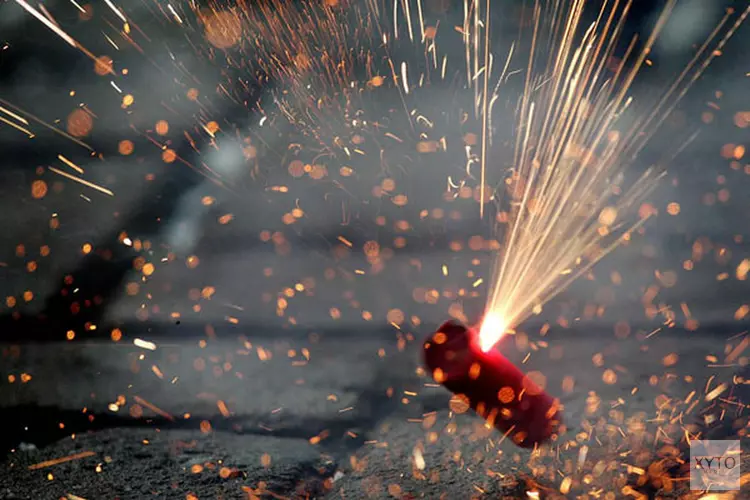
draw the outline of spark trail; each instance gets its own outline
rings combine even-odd
[[[656,102],[635,102],[630,93],[632,84],[644,65],[675,4],[668,2],[647,40],[637,49],[638,41],[634,38],[628,45],[625,55],[618,60],[614,55],[633,1],[603,2],[596,21],[584,27],[582,18],[587,2],[578,0],[572,2],[535,3],[531,53],[526,70],[524,92],[519,104],[515,153],[512,172],[508,175],[501,223],[497,226],[504,245],[495,262],[481,336],[483,349],[490,349],[500,338],[505,330],[516,326],[533,314],[541,311],[543,305],[627,239],[651,214],[643,214],[639,222],[629,222],[633,209],[656,184],[668,165],[653,165],[634,182],[627,184],[623,180],[642,149],[690,86],[711,62],[716,52],[708,49],[730,17],[729,13],[674,82]],[[736,23],[723,33],[717,45],[722,47],[738,27]],[[631,117],[631,123],[625,123],[625,116]],[[742,23],[747,11],[737,20]]]

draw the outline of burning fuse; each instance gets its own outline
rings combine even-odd
[[[482,349],[478,331],[452,321],[447,321],[423,345],[424,360],[434,379],[455,394],[464,396],[472,409],[489,423],[512,439],[519,447],[530,448],[545,442],[562,430],[561,408],[558,400],[552,398],[495,349]]]

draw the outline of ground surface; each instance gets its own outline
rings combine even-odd
[[[615,339],[607,332],[597,335],[552,330],[544,339],[527,344],[520,338],[505,340],[503,348],[516,363],[527,358],[524,368],[544,373],[548,391],[561,396],[569,431],[537,456],[514,447],[472,414],[450,412],[450,395],[419,373],[419,342],[386,338],[347,338],[211,340],[202,348],[197,339],[160,345],[153,351],[129,344],[94,343],[29,345],[3,348],[5,369],[17,379],[0,386],[8,445],[15,441],[0,476],[0,498],[305,498],[472,498],[518,497],[535,488],[544,496],[609,492],[625,497],[631,485],[646,493],[679,489],[684,483],[664,479],[681,434],[698,418],[714,435],[734,436],[747,419],[731,409],[713,423],[705,415],[720,414],[716,401],[741,396],[736,357],[727,361],[724,338],[666,330],[646,338]],[[706,393],[728,381],[719,398],[706,403]],[[70,461],[52,465],[43,462],[66,457]],[[659,468],[652,467],[657,454],[662,456]],[[671,477],[682,477],[680,470],[670,470]],[[736,347],[743,337],[728,341]],[[23,384],[24,372],[32,378]],[[714,354],[718,362],[705,361]]]

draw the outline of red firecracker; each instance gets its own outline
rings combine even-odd
[[[436,381],[455,394],[465,398],[473,410],[521,447],[530,448],[547,441],[561,430],[562,420],[559,401],[552,398],[495,349],[485,352],[480,349],[477,330],[449,320],[442,325],[432,337],[425,342],[423,347],[425,363]]]

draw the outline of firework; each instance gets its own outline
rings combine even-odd
[[[453,392],[487,421],[488,426],[494,426],[520,446],[530,448],[544,443],[561,430],[562,417],[560,404],[545,393],[531,377],[525,375],[497,351],[485,353],[480,350],[476,331],[453,322],[446,322],[437,331],[424,345],[425,362],[435,380]]]

